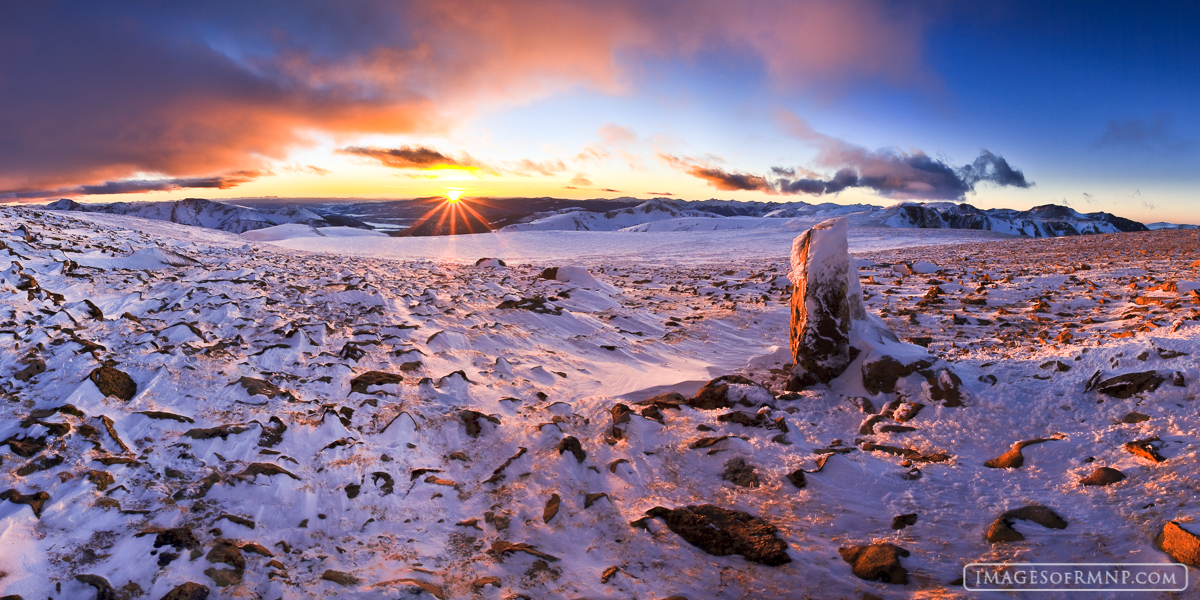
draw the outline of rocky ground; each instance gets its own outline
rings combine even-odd
[[[864,375],[862,356],[831,384],[785,393],[789,287],[786,259],[658,267],[653,260],[513,264],[349,258],[289,251],[224,233],[108,215],[76,215],[0,207],[0,412],[0,593],[32,598],[392,598],[426,595],[442,598],[968,597],[956,580],[969,562],[1159,562],[1171,559],[1154,545],[1160,532],[1186,546],[1200,511],[1196,489],[1200,426],[1195,404],[1200,367],[1200,240],[1195,232],[1153,232],[903,249],[857,256],[866,306],[901,337],[925,348],[955,376],[901,371],[884,384]]]

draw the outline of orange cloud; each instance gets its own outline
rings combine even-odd
[[[357,4],[352,8],[309,2],[289,3],[284,11],[248,11],[236,4],[209,7],[199,13],[188,4],[168,3],[114,10],[103,6],[14,5],[0,22],[0,65],[6,93],[0,96],[0,192],[114,181],[140,173],[158,173],[170,178],[213,176],[235,170],[258,169],[313,141],[313,131],[333,136],[443,132],[479,109],[526,103],[549,94],[583,88],[609,93],[629,93],[641,59],[692,57],[702,52],[727,52],[759,61],[779,86],[811,90],[864,76],[906,84],[922,80],[920,7],[874,0],[765,1],[750,3],[704,0],[646,2],[618,0],[607,2],[443,0],[438,2]],[[600,138],[611,146],[626,142],[633,132],[605,126]]]

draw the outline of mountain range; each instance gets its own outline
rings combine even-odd
[[[854,225],[902,228],[984,230],[1036,238],[1150,230],[1144,224],[1104,212],[1082,213],[1065,206],[1048,204],[1027,210],[977,208],[969,204],[905,202],[888,207],[855,204],[713,200],[689,201],[658,198],[644,201],[632,198],[577,200],[550,198],[473,199],[449,206],[439,197],[406,200],[352,201],[333,199],[255,199],[219,201],[192,198],[178,201],[125,203],[82,203],[65,199],[44,206],[50,210],[96,212],[134,216],[239,233],[286,224],[302,224],[318,227],[339,226],[378,230],[393,236],[431,236],[496,231],[615,231],[648,232],[791,227],[836,216],[849,216]],[[1154,229],[1180,227],[1156,222]]]

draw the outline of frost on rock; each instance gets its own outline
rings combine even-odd
[[[907,397],[919,393],[945,406],[962,406],[965,395],[961,379],[949,365],[928,353],[923,347],[901,342],[882,320],[865,310],[857,269],[858,261],[851,258],[848,251],[846,218],[824,221],[797,237],[793,244],[790,277],[794,283],[791,305],[790,342],[794,365],[785,387],[786,391],[800,391],[819,384],[830,384],[856,363],[860,365],[862,388],[870,394],[899,394]]]
[[[794,240],[791,258],[791,278],[794,283],[791,307],[790,345],[795,365],[788,386],[788,390],[797,390],[819,383],[827,383],[844,372],[854,358],[850,340],[852,321],[865,319],[866,315],[857,278],[857,267],[851,267],[847,239],[847,222],[845,218],[827,220],[804,232]]]

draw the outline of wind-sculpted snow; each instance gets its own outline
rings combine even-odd
[[[546,243],[535,260],[531,248],[569,232],[527,233],[518,257],[498,245],[471,257],[393,258],[301,251],[222,232],[121,216],[0,206],[0,570],[0,594],[36,598],[162,598],[176,588],[219,598],[755,598],[972,597],[954,583],[968,562],[1167,562],[1155,545],[1185,549],[1199,513],[1193,500],[1200,434],[1196,383],[1200,378],[1197,232],[1169,231],[1037,240],[980,240],[956,245],[876,250],[856,257],[868,319],[882,319],[906,345],[955,364],[965,406],[938,399],[946,379],[879,369],[870,384],[857,363],[829,384],[785,394],[789,372],[787,249],[742,256],[733,247],[668,264],[642,246],[586,256]],[[985,466],[1020,442],[1030,441],[1017,467]],[[863,580],[875,555],[882,554],[893,583]],[[336,249],[379,239],[314,237]],[[1054,530],[1025,519],[1055,514]],[[985,536],[997,522],[1006,527],[992,544]]]

